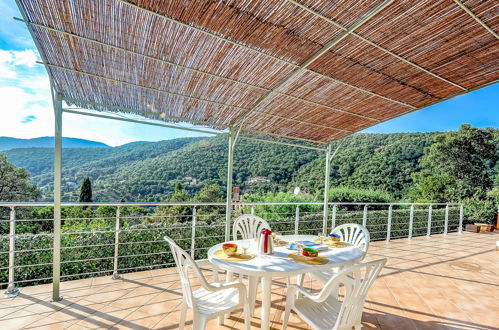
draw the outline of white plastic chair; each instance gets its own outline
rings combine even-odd
[[[291,310],[293,310],[309,325],[314,329],[349,330],[353,327],[357,330],[361,330],[361,319],[365,300],[369,289],[376,279],[388,259],[382,259],[358,264],[343,270],[330,279],[316,296],[304,288],[297,285],[289,285],[287,296],[287,301],[282,329],[286,329]],[[342,300],[340,300],[336,289],[339,285],[343,285],[344,289],[344,295]],[[296,297],[300,293],[300,298]]]
[[[245,240],[258,238],[262,229],[270,229],[270,226],[267,221],[257,216],[249,214],[243,214],[237,218],[234,222],[233,227],[233,240],[237,240],[241,239]],[[260,280],[260,278],[251,278],[250,281],[248,291],[248,295],[251,300],[256,296],[257,287]],[[228,283],[229,282],[233,281],[233,273],[228,270],[226,279]],[[254,301],[250,301],[250,311],[252,315],[254,308]]]
[[[246,295],[246,288],[241,282],[225,283],[215,282],[209,285],[193,258],[181,248],[169,237],[164,237],[170,247],[176,263],[182,286],[183,297],[179,325],[179,329],[184,329],[186,314],[188,308],[193,308],[193,330],[205,329],[207,321],[214,318],[219,317],[219,322],[223,322],[223,315],[237,309],[244,308],[245,328],[250,330],[250,320],[249,307]],[[195,274],[202,287],[193,291],[188,274],[190,269]]]
[[[270,229],[268,222],[261,218],[254,215],[249,214],[245,214],[240,216],[234,221],[233,228],[233,239],[238,240],[239,235],[243,240],[256,238],[260,235],[261,230],[265,228]]]
[[[347,242],[353,246],[358,248],[364,251],[364,255],[361,260],[364,258],[367,253],[369,246],[370,240],[370,236],[369,232],[365,226],[358,224],[351,223],[353,224],[344,224],[334,228],[331,233],[340,235],[341,241]],[[322,283],[326,283],[329,279],[342,269],[334,268],[333,269],[317,272],[313,272],[307,273],[311,278],[318,281]],[[298,283],[303,286],[303,275],[299,277]]]

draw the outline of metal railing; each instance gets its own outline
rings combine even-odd
[[[108,274],[117,280],[122,273],[173,266],[174,262],[162,238],[165,234],[171,236],[196,259],[206,258],[207,249],[231,236],[232,221],[241,213],[252,213],[266,219],[274,231],[283,234],[315,234],[322,233],[344,223],[357,223],[365,225],[371,233],[371,240],[390,240],[396,238],[430,235],[440,233],[445,234],[455,231],[461,232],[463,224],[463,204],[395,203],[329,203],[328,218],[324,218],[323,203],[233,203],[231,223],[226,224],[225,203],[96,203],[88,204],[64,203],[60,250],[62,279],[75,279]],[[52,203],[0,203],[0,285],[7,288],[6,295],[17,296],[19,286],[51,282],[53,251],[53,220],[50,216]]]

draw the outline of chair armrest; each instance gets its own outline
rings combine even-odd
[[[208,288],[207,286],[205,289],[213,292],[230,289],[236,289],[238,290],[241,297],[241,298],[245,299],[246,295],[246,286],[240,282],[238,281],[233,281],[235,282],[224,283],[220,282],[210,283]]]
[[[313,294],[309,291],[302,287],[295,284],[291,284],[288,288],[288,299],[293,299],[294,301],[294,296],[295,298],[297,292],[301,294],[311,300],[315,301],[319,298],[317,296]]]

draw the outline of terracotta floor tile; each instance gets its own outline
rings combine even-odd
[[[364,329],[478,329],[498,328],[499,312],[493,308],[483,310],[483,306],[496,306],[499,293],[499,253],[493,250],[499,235],[465,233],[461,235],[454,233],[447,236],[439,235],[399,240],[372,242],[366,261],[388,256],[389,262],[368,294],[363,315]],[[61,294],[65,299],[55,303],[51,302],[51,284],[22,288],[21,295],[15,298],[0,298],[0,329],[15,329],[26,327],[32,329],[80,329],[97,328],[130,329],[177,329],[182,295],[180,284],[175,267],[125,274],[121,280],[113,280],[107,276],[61,283]],[[273,279],[272,290],[271,328],[281,329],[283,312],[286,301],[286,277]],[[242,329],[244,317],[241,311],[236,311],[226,319],[223,327],[219,327],[215,319],[210,324],[210,329]],[[252,329],[260,329],[261,293],[259,288],[255,313],[252,318]],[[300,318],[292,313],[289,329],[310,329]],[[323,286],[306,277],[305,286],[317,292]],[[187,329],[192,326],[192,311],[187,314]],[[211,270],[204,266],[203,273],[211,281]],[[220,279],[224,281],[225,273],[220,272]]]
[[[64,329],[72,325],[72,323],[70,323],[53,318],[49,317],[44,317],[39,320],[32,323],[24,327],[24,329],[34,329],[53,330],[57,330]]]

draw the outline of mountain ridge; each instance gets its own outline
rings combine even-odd
[[[37,148],[53,148],[54,142],[54,137],[49,137],[49,136],[26,139],[15,138],[11,137],[1,136],[0,139],[0,151],[5,151],[14,149]],[[96,141],[76,138],[63,137],[63,148],[109,148],[110,146],[104,143]]]
[[[174,139],[156,142],[132,144],[106,148],[65,148],[63,154],[63,184],[64,200],[73,201],[77,199],[78,185],[84,177],[91,177],[95,201],[121,201],[153,202],[166,199],[172,192],[176,183],[182,183],[192,192],[198,191],[205,184],[225,185],[227,160],[227,139],[223,137],[199,137]],[[419,169],[418,159],[423,155],[423,150],[432,143],[435,133],[411,133],[373,134],[361,133],[347,138],[331,163],[331,185],[349,185],[382,190],[395,194],[402,194],[412,182],[411,174]],[[257,192],[287,190],[299,185],[303,190],[314,194],[323,189],[324,171],[324,153],[313,150],[244,140],[239,140],[235,150],[234,177],[234,186],[240,186],[244,191]],[[53,187],[53,148],[33,148],[29,149],[14,149],[5,152],[9,160],[17,166],[26,168],[32,175],[32,181],[43,190],[44,200],[50,200]],[[255,177],[263,177],[267,183],[255,185],[251,184]]]

